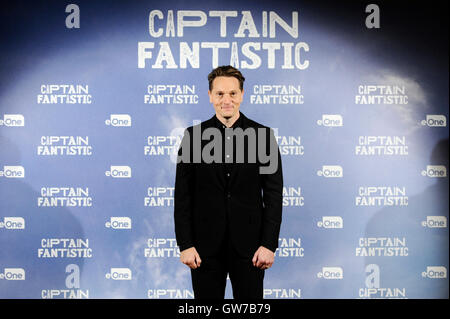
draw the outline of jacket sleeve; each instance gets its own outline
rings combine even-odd
[[[283,204],[282,198],[283,184],[282,165],[280,152],[272,128],[269,132],[268,144],[271,143],[271,149],[269,145],[268,146],[271,152],[277,152],[277,156],[273,156],[277,159],[275,170],[273,173],[265,174],[261,174],[263,197],[263,205],[262,232],[261,245],[269,249],[274,252],[278,247],[278,243],[282,217],[282,210]]]
[[[188,130],[185,130],[183,138],[178,152],[176,170],[174,197],[174,216],[175,232],[177,243],[181,251],[194,246],[193,242],[192,225],[192,194],[194,173],[191,152],[191,138]]]

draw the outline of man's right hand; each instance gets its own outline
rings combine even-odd
[[[187,249],[186,249],[181,252],[180,261],[188,266],[192,269],[196,269],[196,268],[200,267],[201,261],[200,257],[195,248],[196,247],[192,247]]]

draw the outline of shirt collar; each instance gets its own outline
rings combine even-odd
[[[240,112],[240,116],[239,117],[231,127],[232,128],[243,127],[243,120],[244,116],[243,113]],[[220,129],[223,129],[227,127],[218,119],[216,115],[212,116],[214,117],[215,126]]]

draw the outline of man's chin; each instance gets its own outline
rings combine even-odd
[[[223,117],[227,119],[232,118],[234,114],[231,112],[222,112],[222,117]]]

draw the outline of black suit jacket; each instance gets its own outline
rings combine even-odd
[[[242,129],[253,128],[258,139],[263,131],[266,136],[266,154],[269,154],[269,142],[274,143],[278,164],[274,173],[268,174],[260,174],[260,167],[269,165],[262,163],[257,155],[255,163],[248,160],[248,139],[245,145],[246,154],[244,163],[225,164],[221,163],[206,163],[202,158],[200,163],[194,163],[194,154],[200,155],[200,150],[194,146],[194,137],[198,139],[199,135],[194,136],[194,126],[187,128],[179,150],[176,171],[174,207],[175,231],[177,243],[181,251],[191,247],[195,247],[200,256],[213,256],[219,252],[227,232],[234,247],[239,254],[245,257],[252,257],[260,245],[276,252],[282,217],[282,193],[283,183],[281,158],[274,135],[273,130],[247,118],[244,114],[240,112],[240,117],[233,127],[238,123]],[[208,128],[216,128],[221,124],[215,115],[210,119],[203,122],[196,128],[198,132],[203,132]],[[190,148],[189,161],[181,161],[181,156],[188,146]],[[200,144],[202,151],[213,138],[202,140]],[[225,153],[221,159],[225,160]],[[226,169],[230,173],[227,177]]]

